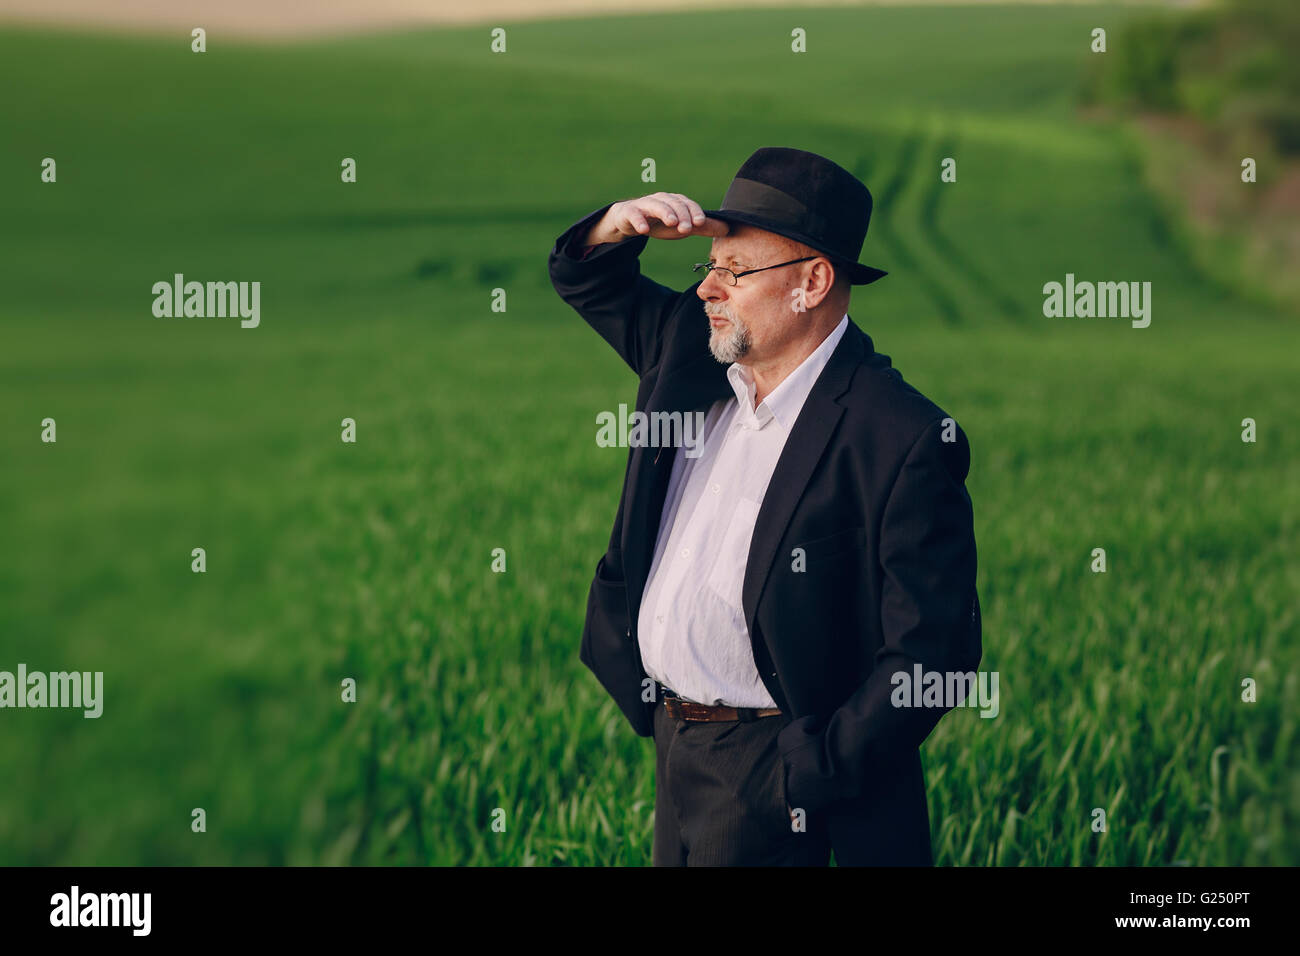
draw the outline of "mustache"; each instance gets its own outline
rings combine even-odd
[[[739,318],[727,303],[704,303],[704,309],[707,316],[720,316],[734,322],[738,322]]]

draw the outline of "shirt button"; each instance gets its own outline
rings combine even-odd
[[[712,492],[716,494],[720,493],[720,484],[714,483],[711,488]]]
[[[664,616],[659,614],[656,618],[656,619],[659,624],[663,624],[664,622]]]

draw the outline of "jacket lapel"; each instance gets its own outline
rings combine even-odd
[[[871,345],[870,340],[850,319],[844,335],[811,390],[791,430],[774,470],[756,520],[743,583],[742,604],[751,639],[755,632],[755,612],[776,557],[776,550],[807,484],[844,412],[837,400],[848,388],[852,377]]]

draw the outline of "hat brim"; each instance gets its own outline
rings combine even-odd
[[[855,285],[869,284],[887,275],[887,271],[861,264],[850,262],[835,254],[827,252],[820,248],[820,240],[760,216],[738,211],[724,210],[704,210],[705,216],[725,221],[747,225],[773,232],[802,243],[820,251],[848,269],[850,284]]]

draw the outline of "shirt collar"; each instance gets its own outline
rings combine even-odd
[[[846,313],[837,326],[815,350],[770,393],[755,410],[753,403],[756,387],[751,367],[733,362],[727,370],[727,377],[735,393],[739,407],[738,418],[750,428],[760,429],[773,419],[783,429],[788,432],[799,413],[817,379],[847,329],[848,317]]]

